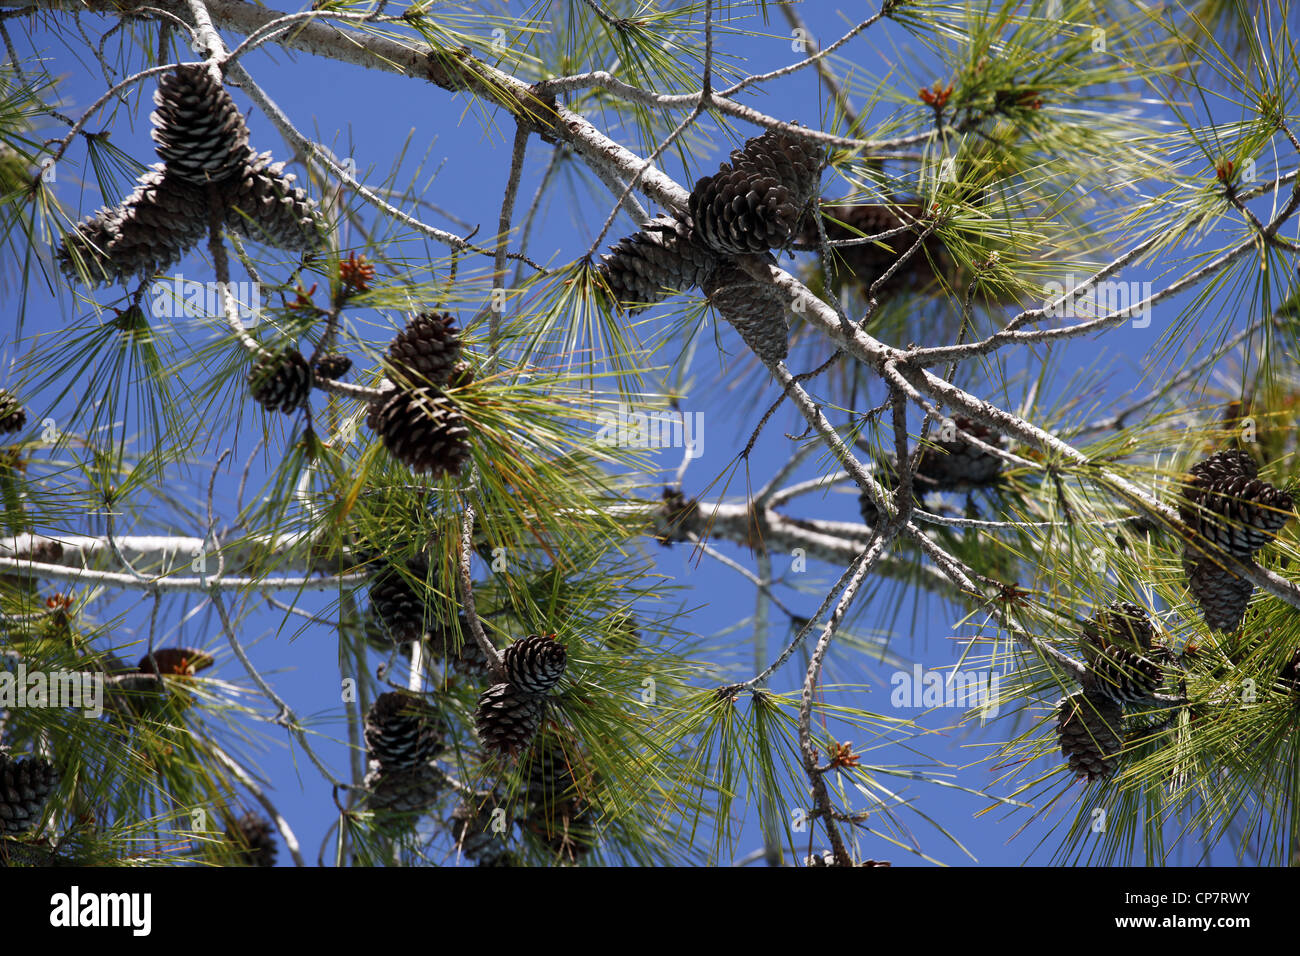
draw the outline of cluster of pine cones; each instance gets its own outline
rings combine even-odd
[[[1205,542],[1243,562],[1251,563],[1256,552],[1266,545],[1294,514],[1295,501],[1292,494],[1258,478],[1255,460],[1243,451],[1228,450],[1216,453],[1194,465],[1178,504],[1181,520],[1196,534],[1186,545],[1182,563],[1190,589],[1208,624],[1219,631],[1230,631],[1241,625],[1254,585],[1223,566],[1212,551],[1197,546],[1198,541]]]
[[[7,752],[0,750],[0,836],[15,836],[26,833],[40,821],[46,801],[58,782],[59,774],[51,761],[39,756],[16,759],[10,757]]]
[[[416,813],[426,810],[434,803],[441,788],[442,775],[431,762],[444,751],[448,727],[438,710],[421,697],[410,692],[394,691],[382,694],[373,703],[366,715],[364,732],[369,758],[369,772],[365,780],[369,805],[373,810],[391,813]]]
[[[495,794],[488,798],[459,804],[448,823],[455,844],[464,856],[482,866],[512,866],[517,862],[507,837],[515,823],[523,832],[548,848],[560,863],[576,863],[596,846],[596,809],[583,797],[577,771],[580,757],[548,738],[538,741],[532,749],[517,796],[521,812],[515,820],[501,813],[495,817],[504,828],[494,823],[494,812],[504,807],[504,801]]]
[[[489,750],[506,755],[514,755],[523,751],[536,735],[544,716],[547,696],[563,675],[567,661],[567,649],[550,635],[531,635],[511,644],[502,654],[506,680],[490,687],[480,698],[476,715],[476,727],[481,741]]]
[[[767,362],[786,358],[788,346],[788,326],[784,303],[775,289],[754,280],[730,257],[751,254],[768,254],[793,240],[816,195],[823,151],[806,140],[780,130],[770,130],[731,153],[730,163],[723,163],[716,174],[699,179],[689,198],[689,214],[684,218],[658,217],[645,224],[640,232],[621,240],[603,260],[601,274],[619,306],[632,313],[662,300],[673,291],[699,286],[725,319],[735,325],[748,346]]]
[[[387,362],[391,386],[370,407],[366,424],[379,435],[390,454],[415,471],[435,476],[458,475],[470,456],[469,433],[461,413],[443,392],[447,388],[461,388],[473,382],[473,368],[461,358],[462,342],[451,314],[424,312],[415,316],[389,345]]]
[[[954,491],[991,485],[998,481],[1004,460],[982,448],[964,436],[969,435],[990,447],[1003,448],[1006,438],[986,426],[964,416],[954,416],[953,423],[959,431],[952,440],[939,438],[921,451],[913,478],[913,498],[918,507],[923,504],[923,495],[928,492]],[[879,517],[876,502],[864,490],[859,497],[860,512],[865,524],[874,525]],[[890,458],[877,471],[876,477],[889,489],[897,486],[896,463]]]
[[[1153,648],[1154,628],[1144,608],[1129,602],[1113,602],[1084,626],[1082,648],[1086,666],[1082,689],[1064,698],[1057,707],[1057,731],[1062,752],[1067,757],[1070,770],[1091,780],[1106,778],[1114,772],[1123,743],[1121,724],[1125,707],[1141,708],[1153,700],[1164,678],[1162,666],[1149,656]],[[1161,655],[1167,654],[1164,648],[1157,648]]]
[[[504,809],[499,798],[494,794],[484,799],[466,800],[458,804],[447,823],[455,846],[468,859],[483,867],[515,866],[516,858],[504,836],[511,829],[511,821],[496,811]]]
[[[1216,550],[1248,564],[1294,515],[1294,495],[1259,479],[1255,460],[1243,451],[1229,450],[1215,453],[1192,467],[1178,503],[1180,517],[1192,533],[1184,542],[1183,564],[1190,590],[1209,627],[1228,632],[1241,625],[1254,585],[1224,566]],[[1152,657],[1154,629],[1144,610],[1130,603],[1113,603],[1084,627],[1083,653],[1087,669],[1082,689],[1061,701],[1057,711],[1059,743],[1071,770],[1092,780],[1107,777],[1113,772],[1124,741],[1120,731],[1124,708],[1150,703],[1163,679],[1163,668]],[[1295,682],[1293,670],[1300,659],[1299,650],[1278,679],[1285,688]],[[1156,657],[1173,658],[1168,648],[1156,647]]]
[[[549,848],[560,862],[574,862],[595,846],[595,811],[581,795],[574,769],[576,757],[547,738],[533,743],[543,718],[546,696],[565,672],[566,650],[551,637],[534,635],[511,644],[503,655],[507,679],[483,694],[475,720],[483,744],[495,752],[513,754],[528,752],[527,762],[522,762],[517,808],[523,808],[515,821],[494,812],[506,805],[497,797],[461,801],[447,823],[459,851],[482,866],[513,865],[516,858],[498,825],[503,822],[507,832],[517,822],[526,833]],[[392,690],[378,697],[367,712],[364,731],[370,768],[365,780],[367,806],[388,823],[428,811],[435,804],[446,780],[434,762],[446,749],[450,727],[437,708],[416,693]]]
[[[81,279],[93,286],[138,278],[147,279],[174,266],[187,251],[208,235],[211,211],[232,230],[251,239],[291,251],[306,252],[320,247],[323,228],[314,203],[267,153],[257,154],[249,145],[249,133],[243,116],[209,66],[189,63],[163,76],[153,98],[157,108],[151,115],[156,150],[161,160],[143,174],[131,195],[115,208],[103,208],[67,233],[56,253],[61,269],[73,280]]]

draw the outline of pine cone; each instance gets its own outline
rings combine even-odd
[[[448,824],[455,844],[465,857],[476,862],[480,866],[509,865],[508,861],[511,857],[510,849],[503,835],[509,833],[509,821],[505,821],[505,830],[501,833],[492,832],[495,823],[497,804],[495,800],[489,800],[482,807],[463,802],[456,807]]]
[[[6,390],[0,388],[0,434],[19,432],[27,425],[27,414],[20,402]]]
[[[782,361],[788,354],[789,328],[784,300],[779,290],[770,284],[758,282],[738,266],[728,263],[720,266],[703,279],[702,288],[707,298],[725,320],[734,325],[747,345],[765,362]]]
[[[207,652],[191,647],[168,647],[144,654],[136,665],[130,666],[111,655],[105,668],[112,691],[113,707],[123,713],[129,713],[138,718],[162,719],[170,708],[174,712],[189,706],[192,698],[181,683],[167,684],[163,677],[191,677],[215,664],[215,658]]]
[[[366,804],[371,810],[382,813],[403,814],[416,814],[425,812],[434,806],[444,786],[444,779],[434,766],[422,765],[400,770],[389,771],[377,768],[367,774],[364,784],[367,789]]]
[[[232,821],[225,832],[226,840],[236,847],[241,862],[246,866],[273,867],[278,849],[275,840],[275,828],[272,822],[253,812],[249,812],[236,820]]]
[[[153,98],[157,108],[150,116],[155,128],[152,134],[159,156],[178,177],[199,184],[225,181],[243,169],[251,153],[248,143],[249,133],[242,115],[227,92],[206,64],[179,65],[175,71],[162,77]]]
[[[520,792],[522,797],[531,803],[554,806],[567,797],[576,789],[576,783],[571,766],[570,758],[554,738],[545,738],[532,748],[528,764],[522,779]]]
[[[699,530],[700,520],[698,501],[694,499],[687,499],[680,489],[664,487],[662,495],[663,502],[655,515],[655,530],[652,537],[662,546],[667,547],[674,543],[683,543],[690,540],[687,535]]]
[[[435,476],[459,474],[470,454],[468,439],[469,432],[459,411],[444,398],[399,389],[372,404],[367,421],[369,427],[378,433],[385,446],[394,457],[414,470]]]
[[[468,362],[462,361],[456,363],[452,369],[451,375],[446,387],[450,389],[466,388],[475,381],[476,375],[474,367]]]
[[[423,598],[395,565],[385,563],[372,578],[369,587],[371,612],[393,640],[399,643],[407,643],[417,640],[425,633],[428,616]],[[408,573],[418,581],[428,580],[428,563],[422,556],[406,562]]]
[[[445,386],[452,376],[461,353],[461,341],[451,314],[424,312],[409,320],[402,332],[397,335],[388,348],[388,364],[399,378],[401,387]]]
[[[325,240],[325,225],[319,214],[316,203],[310,199],[305,191],[293,185],[296,179],[295,175],[283,173],[285,163],[272,163],[270,152],[251,157],[240,170],[238,177],[223,187],[226,192],[226,226],[254,241],[293,252],[311,252],[321,247]]]
[[[1257,464],[1248,453],[1237,450],[1225,450],[1213,454],[1192,466],[1190,472],[1193,477],[1192,485],[1203,486],[1217,480],[1238,477],[1257,478]]]
[[[439,712],[424,699],[409,693],[390,691],[379,696],[373,703],[366,715],[364,733],[370,760],[377,763],[383,773],[410,769],[428,763],[445,749],[443,737],[448,730]]]
[[[875,499],[866,492],[863,491],[859,493],[859,510],[864,523],[870,526],[874,526],[879,519],[880,511],[876,503]]]
[[[815,193],[820,170],[821,150],[805,141],[781,131],[769,130],[759,137],[749,140],[743,149],[731,152],[731,164],[723,163],[716,174],[697,181],[689,199],[689,210],[698,240],[713,250],[731,254],[757,253],[784,246],[792,236]]]
[[[872,474],[891,496],[896,492],[898,481],[896,463],[893,456],[888,456],[876,464]],[[859,496],[859,511],[865,524],[872,526],[879,520],[879,512],[874,499],[866,491],[860,491]],[[914,474],[912,486],[913,505],[918,508],[924,508],[924,494],[930,490],[937,490],[933,480]],[[925,459],[924,454],[920,462],[924,465]]]
[[[659,216],[646,223],[639,232],[621,239],[602,260],[600,270],[618,306],[632,315],[666,298],[673,290],[684,291],[701,284],[717,260],[716,255],[695,240],[688,225],[666,216]]]
[[[137,277],[146,279],[172,268],[186,252],[208,234],[208,200],[204,189],[180,178],[160,164],[156,164],[143,174],[132,193],[118,208],[101,210],[64,236],[57,257],[62,271],[72,280],[85,279],[92,287]]]
[[[796,202],[805,206],[817,195],[824,149],[812,142],[782,130],[768,129],[758,137],[748,140],[742,150],[732,152],[732,165],[737,168],[750,164],[756,169],[766,170],[788,188]]]
[[[197,648],[187,647],[169,647],[158,649],[141,657],[136,667],[137,671],[143,674],[191,677],[215,664],[215,658],[210,654]]]
[[[29,551],[24,551],[13,554],[15,558],[27,558],[36,563],[53,564],[61,564],[64,554],[63,544],[56,540],[43,540],[34,544]]]
[[[1253,583],[1218,565],[1215,559],[1189,550],[1183,554],[1183,568],[1188,580],[1188,587],[1201,610],[1208,625],[1218,631],[1231,632],[1241,625],[1253,590]]]
[[[1116,769],[1118,756],[1122,748],[1119,732],[1122,715],[1121,705],[1108,697],[1099,697],[1084,691],[1079,691],[1063,699],[1058,706],[1058,735],[1062,752],[1068,759],[1069,769],[1091,781],[1107,777]]]
[[[481,695],[476,715],[476,727],[482,743],[489,749],[505,755],[514,755],[528,746],[537,733],[545,709],[546,697],[521,693],[511,683],[497,683]]]
[[[317,376],[327,379],[338,380],[348,373],[352,366],[351,358],[339,353],[331,352],[318,359],[313,366],[313,370]]]
[[[859,240],[903,229],[887,238],[845,247],[831,247],[838,266],[831,269],[832,289],[837,294],[846,282],[866,292],[906,253],[915,245],[925,227],[926,210],[918,203],[901,203],[894,205],[860,205],[832,204],[821,206],[827,241]],[[945,245],[932,231],[920,247],[874,292],[879,302],[900,293],[925,293],[939,286],[939,276],[951,277],[956,269]],[[815,247],[820,241],[816,221],[805,223],[800,238],[802,243]]]
[[[1083,626],[1082,650],[1085,661],[1091,666],[1107,648],[1116,647],[1131,651],[1145,652],[1151,649],[1154,636],[1153,626],[1144,608],[1131,602],[1112,602]]]
[[[486,676],[490,670],[488,660],[482,649],[475,638],[466,631],[466,637],[457,656],[452,659],[452,666],[459,673],[472,678],[480,678]]]
[[[503,651],[503,663],[508,681],[522,694],[540,696],[548,693],[558,682],[564,672],[567,660],[566,648],[551,636],[541,635],[531,635],[512,644]]]
[[[257,360],[248,376],[248,381],[253,398],[269,411],[280,411],[288,415],[308,404],[313,382],[311,369],[299,351],[293,348],[287,348]]]
[[[1162,680],[1162,673],[1158,663],[1135,652],[1119,647],[1111,647],[1097,656],[1085,675],[1084,688],[1094,699],[1103,696],[1121,705],[1141,705],[1151,702]]]
[[[429,656],[436,660],[447,659],[457,672],[466,676],[476,678],[485,676],[489,670],[487,658],[471,631],[469,623],[463,612],[459,612],[456,625],[443,625],[433,622],[425,642]]]
[[[524,819],[523,824],[525,828],[552,851],[560,861],[568,863],[576,862],[595,848],[597,837],[595,826],[597,815],[586,801],[576,798],[559,802],[553,806],[537,808]]]
[[[63,236],[56,250],[56,258],[62,272],[72,281],[86,280],[92,287],[117,281],[121,273],[111,265],[107,248],[117,236],[116,222],[120,215],[120,210],[101,208],[97,213],[86,218]]]
[[[109,691],[108,703],[111,708],[123,714],[130,714],[138,718],[159,716],[167,696],[167,688],[161,676],[151,670],[142,672],[138,667],[133,667],[111,655],[105,666]]]
[[[58,781],[58,772],[50,761],[38,756],[15,759],[0,751],[0,835],[18,835],[26,832],[39,822],[48,798]]]
[[[952,441],[938,440],[933,443],[938,447],[928,447],[923,450],[918,463],[914,480],[922,489],[943,491],[991,484],[997,480],[1003,465],[1002,459],[985,451],[959,434]],[[993,447],[1002,447],[1005,442],[1002,436],[987,427],[959,414],[952,420],[958,429]]]
[[[1214,479],[1190,492],[1186,500],[1180,503],[1180,516],[1204,538],[1235,557],[1247,559],[1271,541],[1279,530],[1293,517],[1294,501],[1289,493],[1257,478],[1242,476]]]

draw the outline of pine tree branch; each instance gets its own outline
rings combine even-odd
[[[866,20],[861,22],[827,47],[816,52],[807,54],[804,60],[767,73],[748,76],[722,92],[722,96],[729,97],[752,85],[787,76],[811,65],[815,65],[824,82],[829,70],[825,68],[824,59],[851,40],[887,16],[893,3],[886,1],[878,12]],[[810,33],[787,2],[778,3],[780,10],[796,28],[802,28],[807,35],[806,42],[811,46],[815,46]],[[841,96],[838,89],[833,87],[833,92],[837,97]]]
[[[836,827],[831,801],[823,773],[819,770],[816,752],[812,743],[812,718],[813,700],[823,661],[840,623],[857,594],[859,587],[898,529],[898,524],[883,528],[851,568],[851,573],[839,600],[818,641],[806,670],[800,705],[798,732],[805,770],[811,784],[814,798],[814,814],[823,820],[837,864],[841,866],[852,866],[853,862]]]
[[[477,484],[477,470],[471,473],[469,486],[465,494],[458,562],[461,605],[473,636],[486,658],[495,682],[506,681],[502,655],[486,635],[476,608],[471,563],[473,548],[472,542],[475,519],[475,510],[471,497]]]
[[[838,78],[826,62],[826,57],[841,43],[849,37],[844,37],[830,48],[820,49],[810,30],[800,16],[792,3],[787,0],[778,0],[777,6],[792,28],[801,32],[805,39],[806,61],[815,65],[820,81],[832,95],[851,128],[857,124],[857,116]]]
[[[513,212],[518,192],[528,142],[532,127],[517,121],[508,178],[501,205],[498,225],[497,244],[494,259],[493,288],[504,288],[509,235],[512,229]],[[500,330],[501,312],[494,308],[489,311],[489,351],[488,368],[494,368],[500,344]]]
[[[364,584],[368,576],[363,573],[311,576],[246,577],[242,576],[227,576],[218,583],[208,576],[142,578],[132,574],[48,564],[0,557],[0,568],[24,571],[34,576],[56,580],[107,585],[129,590],[143,590],[161,592],[187,592],[216,594],[226,591],[287,591],[298,590],[321,591],[337,590],[341,586]]]

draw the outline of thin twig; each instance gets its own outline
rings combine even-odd
[[[513,146],[510,169],[499,215],[497,243],[494,261],[494,288],[502,288],[505,277],[508,238],[512,228],[513,211],[517,196],[528,142],[531,134],[531,127],[522,121],[517,121]],[[489,312],[489,355],[486,363],[489,370],[495,367],[500,346],[500,334],[501,312],[494,308]]]
[[[253,665],[238,638],[221,595],[217,590],[210,592],[210,598],[219,615],[227,640],[246,672],[269,702],[278,707],[274,722],[287,730],[298,740],[299,744],[325,780],[333,786],[343,786],[320,760],[312,749],[295,713],[265,680]]]
[[[472,497],[476,485],[477,471],[472,473],[464,499],[465,505],[459,551],[459,584],[461,592],[461,604],[472,634],[487,658],[491,670],[496,680],[501,681],[505,679],[501,655],[486,634],[476,609],[471,569],[472,539],[474,529],[475,513]]]

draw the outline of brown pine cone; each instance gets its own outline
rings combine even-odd
[[[1233,631],[1241,625],[1253,590],[1253,583],[1237,575],[1217,563],[1216,559],[1189,550],[1183,554],[1183,568],[1188,580],[1188,587],[1201,610],[1207,623],[1214,629],[1226,632]]]
[[[1091,665],[1107,648],[1117,647],[1131,651],[1145,652],[1151,649],[1155,631],[1147,612],[1139,605],[1129,602],[1112,602],[1100,611],[1083,626],[1082,650],[1085,661]]]
[[[1107,777],[1115,771],[1122,744],[1119,734],[1122,716],[1121,704],[1110,698],[1097,696],[1086,691],[1079,691],[1064,698],[1058,706],[1058,718],[1057,731],[1062,752],[1068,758],[1069,770],[1091,781]]]
[[[922,452],[916,468],[916,483],[925,491],[941,491],[988,485],[997,481],[1003,466],[1002,459],[983,450],[960,434],[952,440],[935,439],[933,447],[926,447]],[[957,429],[992,447],[1001,448],[1006,440],[990,428],[964,416],[958,415],[952,420]]]
[[[403,388],[434,386],[442,387],[448,383],[460,358],[461,342],[454,317],[447,313],[422,312],[410,319],[388,348],[388,363]]]
[[[409,392],[403,389],[396,389],[370,405],[367,423],[380,437],[390,454],[415,471],[435,476],[457,476],[471,455],[468,439],[469,432],[458,409],[446,399],[424,390]]]
[[[35,756],[19,759],[12,758],[6,753],[0,750],[0,835],[17,835],[25,833],[40,821],[48,797],[58,783],[59,774],[54,765],[43,757]]]
[[[697,180],[689,199],[690,217],[698,240],[715,251],[732,254],[758,253],[785,246],[806,212],[815,192],[820,171],[821,149],[784,131],[770,130],[731,153],[731,163],[722,163],[717,174]]]
[[[304,190],[295,186],[296,176],[284,172],[285,162],[273,163],[269,151],[249,158],[233,178],[222,186],[226,205],[225,222],[227,226],[248,239],[292,252],[311,252],[320,248],[326,239],[325,224],[315,203]]]
[[[554,635],[531,635],[511,644],[503,653],[503,664],[507,679],[521,693],[537,696],[545,695],[558,683],[564,672],[567,660],[566,648],[554,639]]]
[[[631,315],[670,296],[673,290],[685,291],[701,284],[717,262],[716,254],[695,240],[690,226],[665,215],[649,220],[639,232],[623,238],[603,257],[600,271],[617,305]]]
[[[510,683],[498,683],[491,687],[481,696],[476,714],[476,728],[481,741],[490,750],[505,755],[514,755],[527,748],[537,733],[545,710],[547,697],[522,693]]]
[[[724,319],[735,327],[747,345],[765,362],[782,361],[788,354],[789,327],[784,299],[779,290],[770,284],[757,281],[736,265],[726,263],[709,273],[702,282],[702,289],[709,301]]]
[[[243,169],[250,155],[248,130],[242,115],[208,64],[185,64],[162,76],[153,98],[157,108],[150,116],[155,128],[152,132],[159,156],[178,177],[200,185],[229,179]]]
[[[905,202],[891,205],[879,204],[860,205],[828,204],[821,207],[827,241],[860,240],[893,232],[887,238],[848,246],[831,247],[834,263],[831,269],[832,291],[837,295],[846,283],[866,294],[903,255],[913,248],[925,228],[926,211],[921,204]],[[942,279],[950,282],[956,271],[951,255],[933,230],[921,245],[874,293],[880,302],[900,293],[922,294],[940,289]],[[815,248],[820,241],[816,221],[808,221],[804,226],[800,237],[802,244]]]

